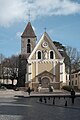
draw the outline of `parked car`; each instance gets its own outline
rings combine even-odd
[[[2,86],[1,85],[0,90],[6,90],[8,89],[4,86]]]

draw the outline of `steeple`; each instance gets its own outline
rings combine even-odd
[[[26,54],[26,55],[31,53],[35,47],[36,45],[36,38],[37,38],[32,27],[31,23],[29,21],[28,23],[23,33],[22,32],[21,41],[21,54]]]
[[[24,38],[35,38],[36,36],[32,27],[31,23],[29,21],[28,23],[24,31],[25,32],[23,32],[21,37]]]

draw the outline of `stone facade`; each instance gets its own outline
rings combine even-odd
[[[26,55],[23,54],[19,56],[19,64],[18,77],[17,85],[20,87],[24,87],[25,85],[26,79],[27,65],[27,59]]]
[[[72,72],[71,77],[71,85],[72,87],[78,89],[76,88],[80,89],[80,70],[75,70],[77,71]]]
[[[26,87],[28,84],[32,89],[37,90],[40,84],[42,88],[48,88],[49,86],[53,86],[54,89],[60,89],[64,83],[65,85],[66,83],[66,77],[65,68],[64,59],[61,55],[59,51],[58,51],[56,47],[46,32],[44,33],[38,43],[36,45],[36,38],[35,33],[34,33],[30,22],[29,22],[25,30],[22,35],[21,46],[21,56],[25,55],[26,57],[27,58],[23,60],[28,62],[25,62],[25,64],[21,73],[18,73],[23,76],[24,76],[25,79],[20,78],[19,82],[23,81]],[[20,67],[22,66],[21,63],[22,60],[20,60]],[[26,71],[23,70],[26,69]],[[28,34],[29,32],[29,36]]]

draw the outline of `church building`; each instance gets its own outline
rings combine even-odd
[[[64,59],[58,50],[49,36],[47,32],[44,32],[38,43],[36,43],[37,39],[37,38],[31,24],[31,22],[28,22],[28,23],[23,33],[22,32],[21,41],[21,51],[20,60],[19,67],[20,65],[19,76],[19,82],[18,80],[20,87],[21,85],[26,86],[30,86],[32,89],[37,90],[40,85],[43,88],[48,88],[49,86],[53,86],[54,89],[61,89],[64,84],[65,86],[66,82],[66,77],[65,66]]]

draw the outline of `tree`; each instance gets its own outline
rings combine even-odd
[[[14,82],[14,79],[17,79],[17,76],[16,72],[13,72],[10,76],[11,81],[12,79],[12,86]]]
[[[80,69],[80,53],[76,50],[78,49],[74,48],[68,46],[67,48],[66,46],[67,55],[69,56],[71,64],[71,71],[74,71]]]
[[[65,68],[67,73],[70,73],[70,59],[66,51],[66,47],[64,46],[59,42],[53,41],[53,42],[62,56],[63,57],[64,57]]]
[[[17,81],[18,77],[18,66],[19,60],[19,56],[13,55],[9,58],[8,57],[9,61],[9,65],[8,63],[10,70],[11,68],[10,73],[10,78],[12,81],[12,86],[15,78]]]
[[[10,56],[12,57],[6,58],[4,59],[2,63],[3,65],[3,75],[5,80],[7,77],[7,82],[9,78],[10,79],[12,80],[12,85],[14,81],[14,79],[18,79],[18,56],[14,55]]]
[[[59,42],[53,41],[53,42],[57,48],[57,49],[61,50],[60,49],[64,51],[66,51],[66,47],[64,46]]]
[[[0,55],[0,64],[1,64],[5,57],[1,52]]]
[[[2,65],[4,58],[5,58],[3,54],[0,53],[0,78],[2,78],[3,74],[3,63]]]

